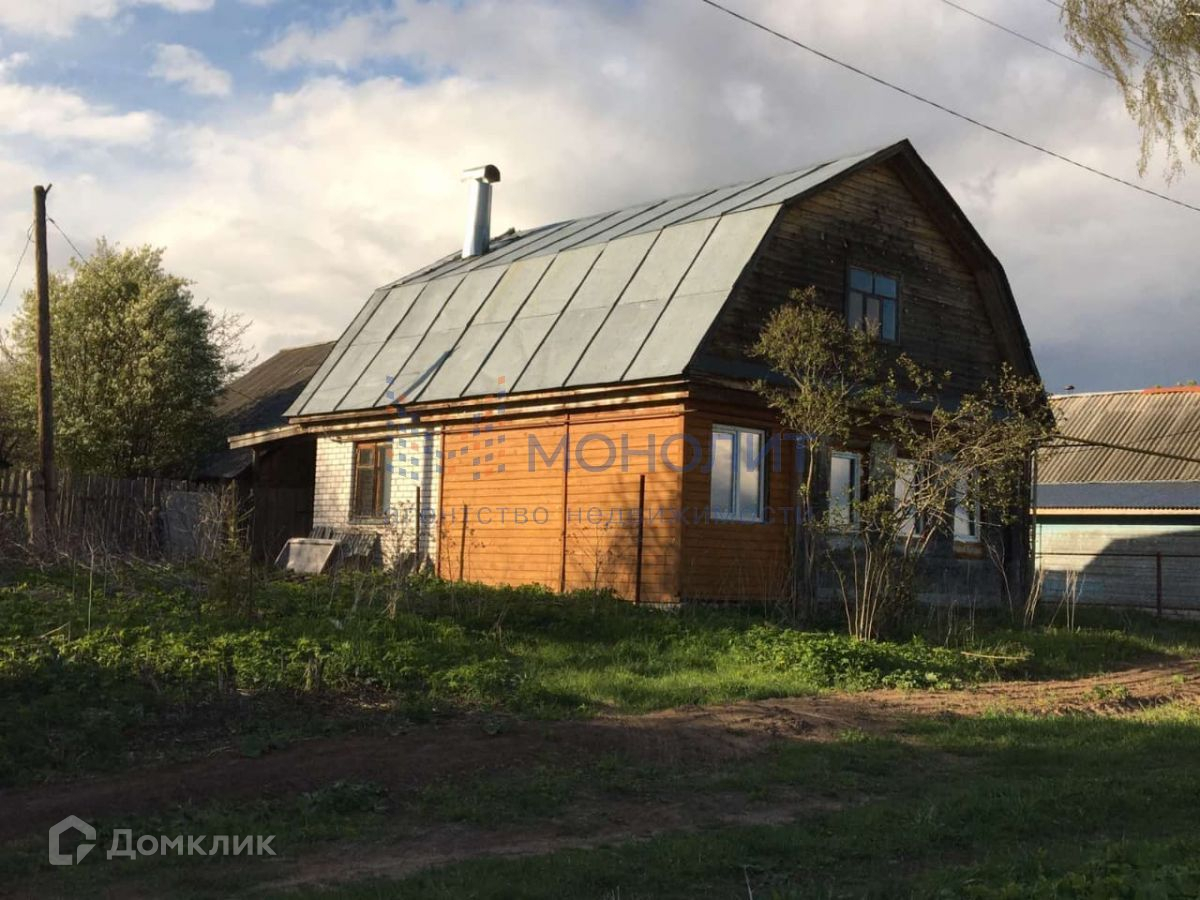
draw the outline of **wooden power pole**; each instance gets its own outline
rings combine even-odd
[[[42,484],[43,518],[41,523],[44,537],[49,535],[49,527],[55,516],[56,476],[54,466],[54,427],[51,364],[51,328],[47,239],[46,197],[51,187],[36,186],[33,191],[35,220],[37,325],[37,355],[38,361],[37,378],[38,404],[37,419],[39,450],[39,473]]]

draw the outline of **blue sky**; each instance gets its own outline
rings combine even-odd
[[[248,335],[260,353],[336,336],[371,289],[454,249],[461,231],[461,168],[494,161],[505,173],[496,198],[496,228],[525,227],[667,194],[740,180],[909,136],[1005,263],[1049,387],[1130,388],[1200,377],[1193,344],[1200,325],[1200,215],[1145,198],[991,137],[753,32],[691,0],[381,0],[334,3],[237,0],[0,0],[0,262],[6,279],[25,242],[31,185],[52,180],[51,213],[81,247],[103,235],[118,243],[165,245],[170,268],[194,280],[197,297],[252,321]],[[812,0],[788,4],[759,0],[729,0],[737,8],[907,86],[1084,161],[1136,180],[1137,134],[1111,84],[932,0]],[[1056,46],[1063,46],[1056,11],[1042,0],[961,0],[973,9]],[[1156,160],[1144,184],[1200,204],[1200,166],[1167,187]],[[51,262],[64,264],[71,250],[55,236]],[[13,290],[27,288],[32,272],[27,260]],[[12,296],[0,310],[1,329],[17,304]]]

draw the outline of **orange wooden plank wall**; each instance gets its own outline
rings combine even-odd
[[[681,528],[678,516],[682,483],[683,444],[677,440],[668,443],[667,465],[660,450],[666,437],[680,434],[684,421],[679,407],[577,414],[517,422],[486,418],[473,426],[447,426],[443,462],[438,571],[442,577],[496,584],[538,583],[553,589],[610,588],[629,600],[637,593],[637,547],[640,476],[646,476],[641,589],[644,602],[671,602],[679,599]],[[550,464],[535,449],[531,466],[531,446],[540,447]],[[644,455],[653,449],[653,461]]]

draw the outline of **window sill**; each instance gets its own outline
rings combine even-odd
[[[388,525],[389,519],[385,516],[374,517],[372,516],[351,516],[348,520],[349,525]]]
[[[740,524],[759,525],[764,524],[766,520],[763,518],[741,518],[730,516],[711,515],[710,518],[712,522],[720,524]]]
[[[983,544],[979,538],[968,538],[957,536],[953,537],[953,551],[955,556],[960,558],[977,559],[981,559],[985,556]]]

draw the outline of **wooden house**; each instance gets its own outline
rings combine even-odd
[[[289,411],[289,428],[317,436],[314,524],[340,533],[378,535],[385,558],[415,554],[444,578],[545,585],[554,590],[598,586],[647,602],[755,600],[779,591],[787,579],[795,482],[776,420],[750,388],[765,371],[746,352],[769,313],[795,289],[815,285],[822,303],[858,321],[878,323],[880,338],[935,370],[953,372],[952,390],[975,388],[1008,364],[1021,373],[1035,372],[1029,345],[1004,271],[943,186],[906,140],[887,147],[736,184],[487,239],[494,167],[478,170],[471,180],[471,216],[464,250],[374,291]],[[962,533],[945,542],[944,560],[927,587],[930,593],[995,599],[996,579],[973,546],[977,520],[964,515]],[[870,435],[833,456],[830,479],[844,491],[863,491],[870,466]]]
[[[1059,395],[1050,399],[1062,437],[1038,453],[1035,503],[1037,563],[1044,579],[1043,599],[1050,604],[1066,599],[1083,604],[1133,606],[1166,611],[1200,611],[1200,453],[1200,386]]]
[[[333,345],[332,341],[281,350],[232,381],[220,394],[214,412],[232,443],[204,459],[195,477],[197,481],[232,483],[252,512],[249,530],[252,549],[258,558],[272,560],[289,538],[307,535],[312,526],[316,449],[316,435],[287,427],[285,413],[326,358]]]

